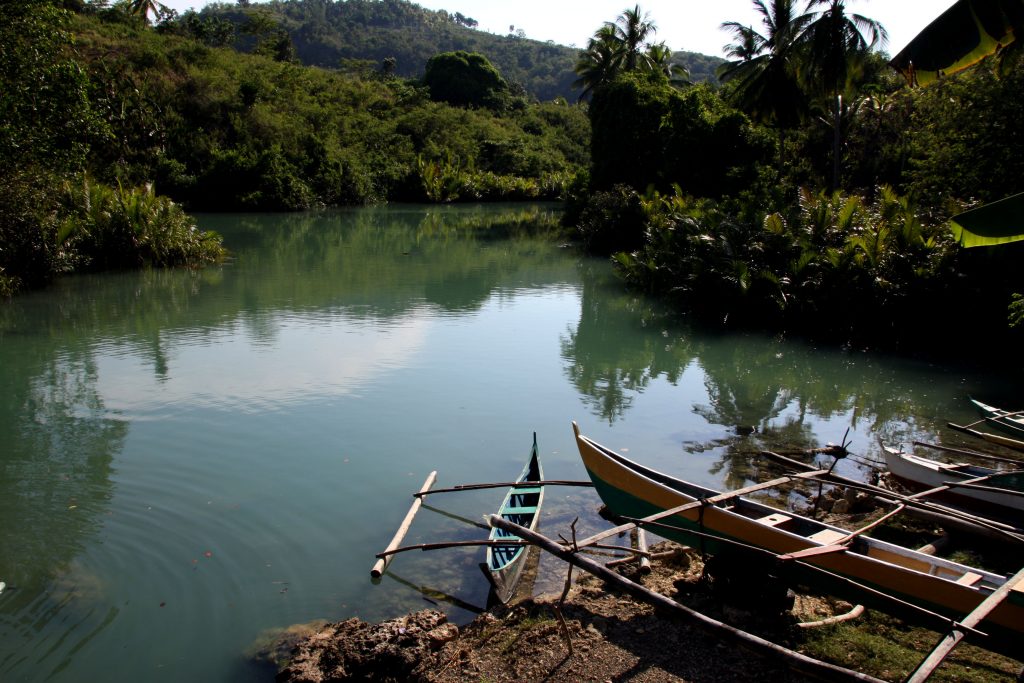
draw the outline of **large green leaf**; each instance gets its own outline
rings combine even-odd
[[[971,247],[997,245],[1024,239],[1024,192],[960,214],[951,219],[951,230],[962,246]]]
[[[960,0],[918,34],[905,48],[890,61],[890,65],[900,71],[913,84],[924,85],[940,77],[965,69],[1013,42],[1016,32],[1024,28],[1024,0]]]

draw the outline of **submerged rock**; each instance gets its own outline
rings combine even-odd
[[[447,622],[445,614],[432,610],[423,610],[418,612],[378,624],[371,624],[356,618],[325,626],[315,633],[300,640],[290,654],[289,663],[278,672],[276,681],[292,683],[321,683],[331,681],[416,681],[425,678],[419,668],[431,659],[430,655],[448,642],[458,637],[458,627]]]

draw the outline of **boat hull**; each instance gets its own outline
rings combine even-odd
[[[1005,577],[964,566],[873,539],[858,537],[849,550],[803,557],[801,562],[826,572],[809,569],[798,563],[786,562],[794,580],[906,617],[921,617],[919,612],[900,608],[891,601],[851,585],[843,578],[953,618],[961,618],[975,609],[982,600],[1005,581]],[[648,527],[654,533],[713,553],[741,543],[779,556],[828,544],[811,539],[831,531],[833,540],[843,530],[793,515],[802,527],[797,534],[760,521],[781,511],[741,498],[729,500],[743,515],[719,505],[703,505],[659,520],[667,526]],[[604,503],[613,514],[630,518],[641,518],[710,496],[718,493],[640,466],[577,433],[577,444],[587,472]],[[981,628],[991,635],[978,644],[1003,651],[1018,649],[1024,623],[1024,587],[1020,586],[989,615]],[[956,582],[966,577],[977,577],[973,586]]]
[[[972,403],[986,419],[987,423],[1018,439],[1024,438],[1024,415],[1003,410],[974,399],[970,399]]]
[[[1007,492],[954,487],[943,497],[967,506],[977,506],[1004,514],[1014,515],[1019,519],[1024,512],[1024,473],[1016,472],[1000,473],[994,469],[971,465],[949,465],[911,454],[902,453],[886,448],[885,453],[886,465],[892,475],[916,489],[928,489],[942,486],[948,482],[957,482],[979,477],[993,477],[982,483],[992,488],[1005,488]],[[1015,490],[1021,493],[1009,492]]]
[[[507,546],[488,546],[485,562],[480,567],[491,582],[495,598],[502,603],[506,603],[513,597],[526,565],[530,547],[516,544]],[[540,517],[540,511],[543,503],[544,486],[530,487],[514,487],[509,489],[498,511],[500,517],[536,532]],[[530,458],[516,482],[540,482],[544,479],[535,434]],[[492,528],[489,537],[491,541],[511,540],[518,541],[518,538],[501,529]]]

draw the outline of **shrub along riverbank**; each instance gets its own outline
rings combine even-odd
[[[837,3],[812,2],[803,18],[796,3],[772,0],[761,40],[744,41],[754,29],[735,24],[734,60],[721,68],[722,88],[674,85],[660,71],[624,67],[630,54],[642,54],[644,45],[629,43],[629,36],[645,35],[646,15],[629,10],[615,20],[620,33],[595,32],[588,55],[619,54],[602,65],[581,62],[581,76],[600,75],[592,85],[592,169],[589,183],[571,199],[567,217],[590,252],[611,255],[628,284],[667,299],[685,313],[716,326],[752,327],[800,333],[835,342],[964,355],[965,348],[985,350],[992,361],[1024,342],[1024,275],[1017,265],[1024,253],[1021,243],[969,250],[959,247],[950,232],[949,218],[972,206],[1024,191],[1017,117],[1024,92],[1024,68],[1002,61],[999,75],[986,62],[928,88],[911,88],[874,48],[879,26],[854,22]],[[821,46],[843,46],[842,54],[822,55]],[[841,25],[849,40],[826,33]]]

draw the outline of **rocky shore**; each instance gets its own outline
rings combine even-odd
[[[655,608],[613,590],[595,577],[580,573],[563,603],[558,596],[542,597],[492,609],[461,629],[448,622],[441,612],[426,610],[374,625],[355,619],[325,625],[294,642],[280,663],[277,681],[292,683],[319,683],[329,681],[416,681],[450,683],[465,681],[646,681],[791,681],[803,679],[798,675],[714,637],[695,626],[657,612]],[[634,580],[665,595],[687,594],[689,601],[701,601],[699,585],[702,565],[697,557],[681,552],[654,563],[654,571],[643,575],[634,567],[621,570]],[[786,617],[752,614],[738,607],[722,606],[721,617],[763,630],[789,626],[802,617],[823,618],[848,605],[808,600],[798,602]],[[666,543],[657,549],[663,551],[673,546]]]

